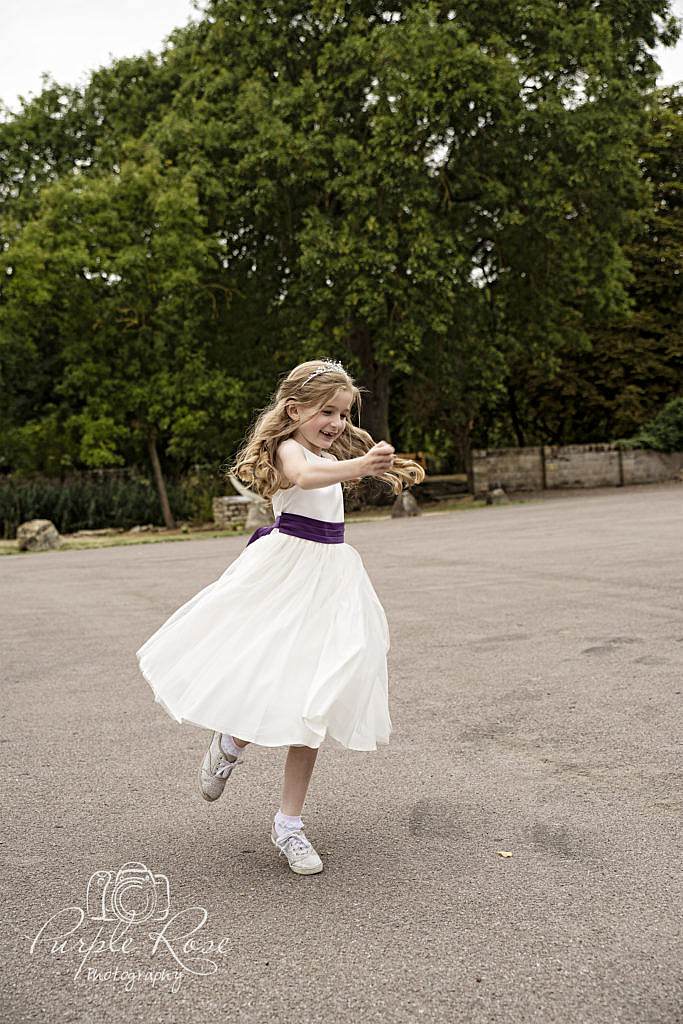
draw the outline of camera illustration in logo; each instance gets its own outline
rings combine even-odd
[[[141,862],[127,862],[120,867],[116,873],[108,870],[95,871],[90,877],[87,887],[87,913],[92,920],[109,921],[117,919],[131,923],[142,923],[150,920],[159,921],[167,918],[170,907],[170,889],[168,877],[163,874],[155,874]]]

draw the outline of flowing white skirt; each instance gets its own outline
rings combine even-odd
[[[135,653],[141,670],[159,702],[174,720],[213,729],[265,746],[300,744],[318,748],[327,734],[349,749],[375,750],[378,744],[387,744],[392,730],[388,704],[387,654],[390,644],[387,618],[358,553],[350,544],[324,544],[280,533],[277,528],[248,545],[222,575],[181,606]]]

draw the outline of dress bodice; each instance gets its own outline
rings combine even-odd
[[[272,498],[273,511],[276,517],[283,512],[294,513],[329,522],[344,522],[344,510],[343,491],[341,481],[327,486],[309,489],[303,489],[294,483],[290,488],[277,490]],[[308,461],[314,463],[320,460],[333,461],[334,455],[317,455],[296,440]]]

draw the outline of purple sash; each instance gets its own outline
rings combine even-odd
[[[281,533],[323,543],[344,543],[344,522],[330,522],[293,513],[283,512],[278,516],[273,524],[258,528],[251,536],[247,542],[247,546],[260,537],[271,532],[275,527]]]

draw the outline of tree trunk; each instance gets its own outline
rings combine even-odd
[[[470,419],[465,423],[455,428],[455,441],[459,459],[467,475],[468,485],[468,491],[474,494],[474,478],[473,461],[471,443],[471,434],[474,424],[474,419]]]
[[[164,479],[158,455],[156,444],[156,432],[153,428],[149,428],[147,435],[148,452],[160,501],[164,522],[167,528],[172,529],[176,529],[176,524],[172,515],[169,502]]]
[[[509,402],[508,403],[513,429],[515,433],[517,441],[518,447],[525,447],[525,433],[520,419],[516,393],[514,388],[510,382],[506,384]]]
[[[359,360],[362,368],[357,383],[368,389],[368,393],[361,393],[362,407],[360,426],[370,434],[376,442],[383,440],[391,443],[389,423],[390,367],[375,360],[372,342],[369,331],[365,328],[359,328],[349,339],[350,349]]]

